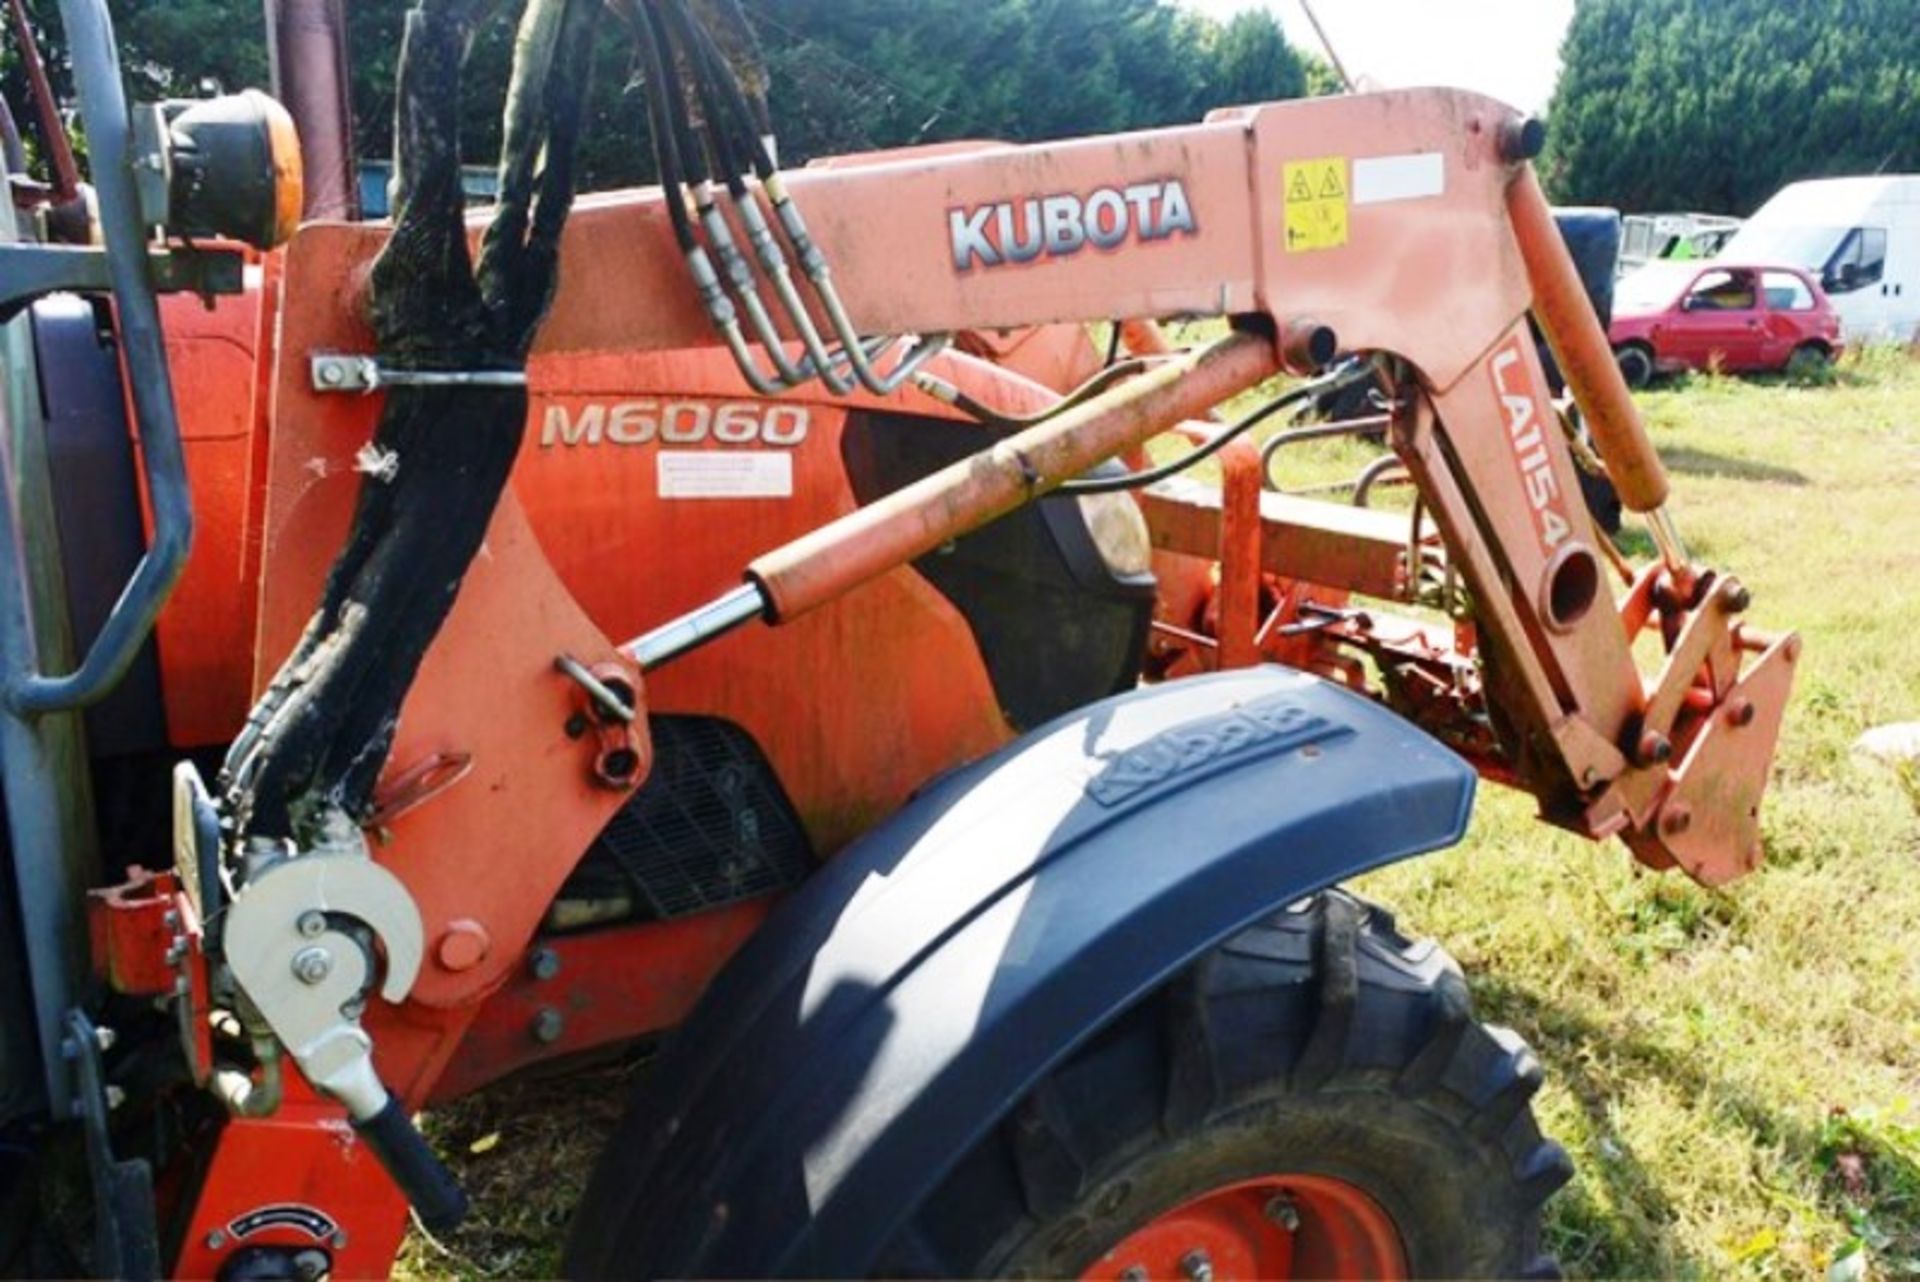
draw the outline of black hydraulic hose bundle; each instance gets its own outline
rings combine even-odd
[[[304,635],[251,714],[223,773],[227,807],[241,841],[313,843],[337,817],[364,820],[407,693],[477,553],[521,443],[529,408],[525,386],[426,385],[389,389],[372,446],[391,465],[363,479],[347,540]],[[571,206],[596,0],[528,0],[517,43],[504,127],[500,198],[475,263],[468,249],[458,128],[462,60],[476,24],[490,7],[481,0],[422,0],[407,14],[396,114],[396,224],[372,271],[370,313],[380,361],[423,371],[521,370],[557,281],[558,240]]]

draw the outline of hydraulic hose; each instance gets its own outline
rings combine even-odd
[[[711,181],[703,187],[696,200],[701,226],[740,309],[744,311],[754,336],[775,368],[772,376],[762,371],[743,345],[730,347],[748,382],[762,394],[775,394],[807,382],[816,372],[811,360],[797,364],[787,357],[785,345],[762,297],[751,267],[735,241],[731,226],[717,205]],[[714,174],[727,191],[737,210],[752,200],[743,175],[752,163],[724,123],[730,107],[716,85],[715,54],[694,20],[677,3],[665,6],[667,20],[685,63],[693,69],[696,89],[701,101]]]
[[[915,375],[915,384],[930,396],[952,405],[983,424],[998,431],[1012,432],[1036,425],[1080,404],[1126,378],[1142,373],[1165,359],[1161,357],[1136,357],[1105,366],[1058,401],[1041,411],[1028,415],[1009,414],[995,409],[937,376],[923,373]]]
[[[661,93],[681,168],[684,186],[689,189],[709,179],[710,172],[705,151],[698,143],[687,108],[675,43],[657,4],[643,2],[639,6],[641,15],[662,70]]]
[[[700,25],[687,18],[695,42],[705,53],[695,64],[718,84],[735,123],[745,137],[755,169],[788,242],[820,300],[847,360],[861,385],[877,395],[891,395],[921,367],[951,343],[950,335],[921,337],[890,373],[882,376],[868,360],[864,344],[833,283],[830,265],[811,237],[804,220],[781,181],[763,139],[751,131],[752,112],[736,79]],[[737,204],[783,307],[788,311],[816,366],[826,366],[825,348],[781,254],[777,260],[763,248],[755,224],[762,224],[751,197]],[[671,7],[680,8],[683,0],[662,0]],[[835,380],[823,374],[831,387]]]
[[[659,19],[646,0],[630,0],[631,23],[641,55],[651,133],[664,196],[675,237],[701,300],[750,387],[759,395],[776,395],[794,385],[763,373],[748,348],[735,309],[694,226],[680,148],[683,132],[691,146],[691,130],[684,125],[684,104],[680,101],[678,80],[668,78],[672,54]],[[850,380],[838,392],[852,390]]]
[[[809,355],[810,367],[833,395],[847,395],[858,385],[853,379],[835,372],[835,362],[794,285],[786,260],[750,193],[742,183],[734,202],[761,264]],[[709,260],[702,251],[700,263],[689,262],[710,313],[749,382],[765,395],[790,388],[760,372],[746,349],[731,301],[727,299]],[[662,92],[670,91],[664,66],[672,55],[658,17],[644,0],[634,0],[645,16],[655,24],[650,33],[654,59],[662,64]],[[706,53],[688,58],[697,71],[718,61],[703,30],[682,12],[693,45]],[[744,97],[729,73],[716,78],[728,99]],[[703,269],[719,299],[726,302],[723,317],[701,276]],[[752,150],[757,171],[765,157],[763,146],[755,138]],[[736,118],[745,119],[744,103],[734,102]],[[796,383],[807,378],[807,370],[789,365],[798,376]],[[766,344],[770,353],[779,346],[777,339]],[[776,333],[769,317],[768,335]],[[671,0],[665,0],[670,9],[679,7]]]
[[[634,0],[632,25],[641,57],[650,128],[657,166],[676,240],[684,254],[698,249],[698,243],[684,199],[684,181],[670,109],[665,96],[668,92],[664,55],[658,41],[644,0]]]
[[[1063,483],[1054,493],[1064,495],[1107,494],[1135,490],[1173,477],[1218,453],[1234,440],[1275,415],[1353,377],[1356,367],[1350,362],[1322,377],[1296,387],[1269,401],[1224,427],[1207,441],[1177,458],[1159,466],[1118,476],[1081,478]]]

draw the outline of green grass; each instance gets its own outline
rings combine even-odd
[[[1800,1278],[1857,1255],[1868,1277],[1920,1276],[1920,787],[1854,755],[1849,744],[1870,725],[1920,718],[1920,364],[1880,354],[1809,387],[1701,376],[1645,394],[1641,403],[1674,476],[1673,510],[1697,557],[1737,573],[1751,587],[1759,626],[1798,629],[1807,641],[1764,821],[1769,859],[1760,873],[1718,892],[1674,876],[1639,873],[1622,847],[1584,844],[1535,822],[1526,798],[1485,788],[1470,839],[1454,850],[1369,878],[1359,889],[1394,906],[1404,924],[1442,939],[1468,969],[1484,1017],[1519,1029],[1548,1068],[1541,1120],[1573,1153],[1580,1173],[1551,1206],[1551,1240],[1571,1275],[1603,1277]],[[402,1266],[412,1276],[546,1274],[588,1159],[628,1088],[624,1073],[607,1071],[579,1083],[501,1087],[438,1118],[437,1134],[479,1196],[474,1226],[443,1246],[414,1237]],[[1343,443],[1288,454],[1284,475],[1302,484],[1354,475],[1371,451]]]
[[[1802,1277],[1863,1251],[1870,1276],[1920,1274],[1920,833],[1913,792],[1893,771],[1855,758],[1849,744],[1870,725],[1920,718],[1920,367],[1883,355],[1846,368],[1825,387],[1698,378],[1646,394],[1642,406],[1674,476],[1674,511],[1697,557],[1737,572],[1753,591],[1758,624],[1800,630],[1807,644],[1764,818],[1769,862],[1759,874],[1716,892],[1674,876],[1638,873],[1622,849],[1579,842],[1536,823],[1525,798],[1486,789],[1470,839],[1454,851],[1370,878],[1361,888],[1447,943],[1472,976],[1483,1016],[1515,1027],[1534,1045],[1549,1073],[1539,1104],[1545,1126],[1573,1152],[1580,1174],[1552,1206],[1552,1238],[1570,1274],[1599,1277]]]

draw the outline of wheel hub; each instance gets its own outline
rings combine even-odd
[[[1288,1175],[1237,1182],[1211,1190],[1166,1211],[1133,1232],[1081,1274],[1088,1282],[1233,1282],[1273,1278],[1402,1279],[1408,1275],[1405,1253],[1393,1221],[1372,1197],[1351,1183],[1326,1176]]]

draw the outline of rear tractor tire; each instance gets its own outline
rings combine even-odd
[[[1650,349],[1639,343],[1627,343],[1615,349],[1616,362],[1624,380],[1631,389],[1643,389],[1650,385],[1655,373],[1654,357]]]

